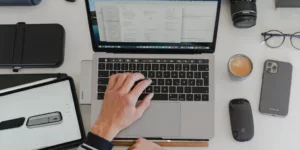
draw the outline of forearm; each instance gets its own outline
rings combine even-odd
[[[86,140],[78,149],[79,150],[111,150],[113,146],[113,144],[105,139],[96,135],[92,133],[89,133]]]

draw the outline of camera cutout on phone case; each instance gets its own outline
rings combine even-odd
[[[279,68],[278,67],[278,63],[277,62],[269,61],[267,63],[266,70],[268,73],[275,74],[277,73]]]

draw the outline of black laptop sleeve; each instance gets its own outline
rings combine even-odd
[[[25,68],[52,68],[59,67],[63,63],[64,57],[65,31],[61,25],[57,24],[31,24],[19,23],[16,25],[0,25],[0,68],[12,68],[16,69]]]

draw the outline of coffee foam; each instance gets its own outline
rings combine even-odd
[[[235,76],[243,77],[247,76],[251,73],[252,69],[252,65],[251,61],[247,57],[239,55],[240,56],[236,56],[232,58],[231,59],[229,63],[229,68],[232,74],[237,75]]]

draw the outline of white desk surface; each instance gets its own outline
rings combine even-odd
[[[212,139],[208,148],[201,148],[211,150],[219,150],[223,149],[234,150],[297,150],[300,132],[299,128],[300,126],[300,102],[298,92],[300,89],[300,51],[293,49],[288,38],[282,48],[277,49],[271,49],[264,45],[260,44],[262,37],[259,33],[273,29],[277,29],[287,33],[293,33],[300,30],[300,21],[299,19],[300,9],[284,9],[274,10],[274,0],[262,0],[258,1],[258,21],[256,26],[250,29],[238,29],[233,27],[230,14],[229,0],[223,0],[219,29],[217,47],[215,52],[216,60],[216,93],[215,118],[215,137]],[[81,60],[91,60],[93,54],[90,37],[84,0],[79,0],[75,3],[69,3],[63,0],[44,0],[40,5],[33,7],[0,7],[0,24],[13,24],[23,21],[27,23],[60,23],[65,27],[66,33],[65,61],[61,67],[56,69],[25,69],[20,71],[20,73],[50,73],[63,72],[67,73],[75,79],[77,89],[79,89],[80,69],[80,64]],[[280,118],[263,115],[258,111],[263,64],[266,59],[272,59],[291,62],[294,66],[292,90],[291,94],[289,115],[285,118]],[[253,111],[255,128],[255,136],[251,141],[243,143],[236,142],[232,137],[231,133],[228,108],[229,101],[234,98],[247,98],[251,103]],[[233,81],[229,78],[226,65],[229,58],[233,55],[239,53],[247,54],[252,60],[254,65],[254,69],[250,77],[243,81]],[[89,127],[89,118],[90,110],[89,106],[83,106],[82,110],[85,123]],[[200,148],[166,148],[172,150],[179,150],[198,149]],[[4,70],[0,69],[1,74],[12,73],[11,69]],[[116,150],[125,150],[126,148],[117,147]]]

